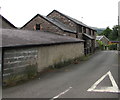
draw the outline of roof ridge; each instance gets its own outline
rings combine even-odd
[[[65,17],[66,17],[76,23],[80,25],[82,24],[82,26],[89,28],[95,31],[96,31],[96,30],[82,22],[83,21],[79,21],[79,20],[67,15],[62,13],[57,10],[54,9],[52,12],[47,15],[48,16],[55,11],[61,14]]]
[[[10,21],[0,14],[0,17],[10,24],[12,26],[15,28],[18,28],[10,22]]]
[[[35,16],[24,25],[19,29],[21,29],[27,25],[29,23],[35,18],[38,16],[42,17],[43,18],[49,22],[53,24],[57,27],[64,31],[68,31],[72,32],[72,30],[68,29],[69,30],[65,30],[56,24],[51,20],[53,19],[46,16],[40,14],[36,14]],[[73,33],[74,33],[74,32],[73,31]]]
[[[53,34],[49,32],[43,32],[39,31],[41,33],[39,35],[37,30],[36,32],[35,30],[34,32],[30,30],[19,30],[7,29],[3,29],[2,32],[3,36],[2,34],[3,38],[3,45],[0,46],[6,47],[6,46],[10,47],[27,46],[31,46],[29,45],[34,46],[32,45],[36,46],[41,45],[41,46],[46,45],[55,44],[70,43],[77,43],[84,42],[84,40],[79,39],[67,36],[57,35],[59,34]],[[10,33],[12,34],[9,34]]]

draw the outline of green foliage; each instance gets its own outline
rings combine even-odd
[[[116,40],[117,42],[118,38],[118,25],[114,26],[110,35],[109,34],[109,39],[112,40]]]
[[[20,74],[22,73],[16,73],[18,74],[15,73],[11,74],[8,78],[3,80],[3,87],[8,87],[15,86],[17,84],[23,83],[23,82],[33,78],[37,76],[37,64],[32,64],[28,66],[27,66],[24,73]]]
[[[108,38],[113,41],[117,41],[120,40],[120,39],[117,38],[120,38],[118,35],[118,28],[120,29],[120,25],[119,28],[118,25],[115,25],[111,30],[108,26],[100,35],[104,35]]]
[[[102,41],[98,40],[97,41],[99,45],[99,47],[102,51],[103,50],[105,45]]]
[[[89,55],[75,58],[74,59],[70,59],[66,61],[55,64],[54,67],[53,66],[49,66],[52,68],[60,68],[71,64],[77,64],[81,62],[81,61],[85,61],[89,59],[90,53]]]
[[[37,65],[36,64],[34,65],[30,65],[26,67],[26,73],[28,77],[28,79],[33,78],[37,75]]]
[[[98,45],[104,45],[102,41],[98,40],[96,41],[100,44]]]
[[[117,45],[115,44],[111,44],[113,45],[109,45],[109,50],[117,50]]]
[[[9,87],[17,85],[16,84],[26,80],[27,78],[28,77],[24,74],[21,75],[17,74],[19,75],[13,74],[11,74],[8,79],[4,80],[3,81],[3,87]]]
[[[105,35],[108,39],[110,34],[111,34],[112,30],[108,27],[99,35]]]

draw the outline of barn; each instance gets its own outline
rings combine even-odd
[[[26,68],[30,69],[29,68],[29,66],[33,66],[37,68],[37,72],[40,72],[46,68],[50,66],[53,66],[60,63],[63,63],[70,60],[80,57],[84,56],[84,41],[82,40],[67,36],[60,35],[52,33],[39,31],[22,30],[16,29],[2,29],[1,35],[0,36],[2,36],[2,46],[1,44],[2,50],[2,63],[3,77],[3,81],[7,80],[8,79],[12,76],[20,76],[25,74],[26,72]]]

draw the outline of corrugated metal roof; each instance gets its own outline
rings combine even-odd
[[[0,34],[1,38],[0,36],[0,39],[2,39],[2,43],[1,47],[13,47],[17,46],[32,45],[40,45],[53,44],[66,43],[83,42],[84,40],[77,39],[72,37],[59,35],[51,33],[38,31],[21,30],[6,29],[0,29],[1,30],[3,31]]]

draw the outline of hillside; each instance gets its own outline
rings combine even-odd
[[[98,35],[99,34],[106,29],[104,28],[103,28],[91,27],[96,30],[97,30]]]

